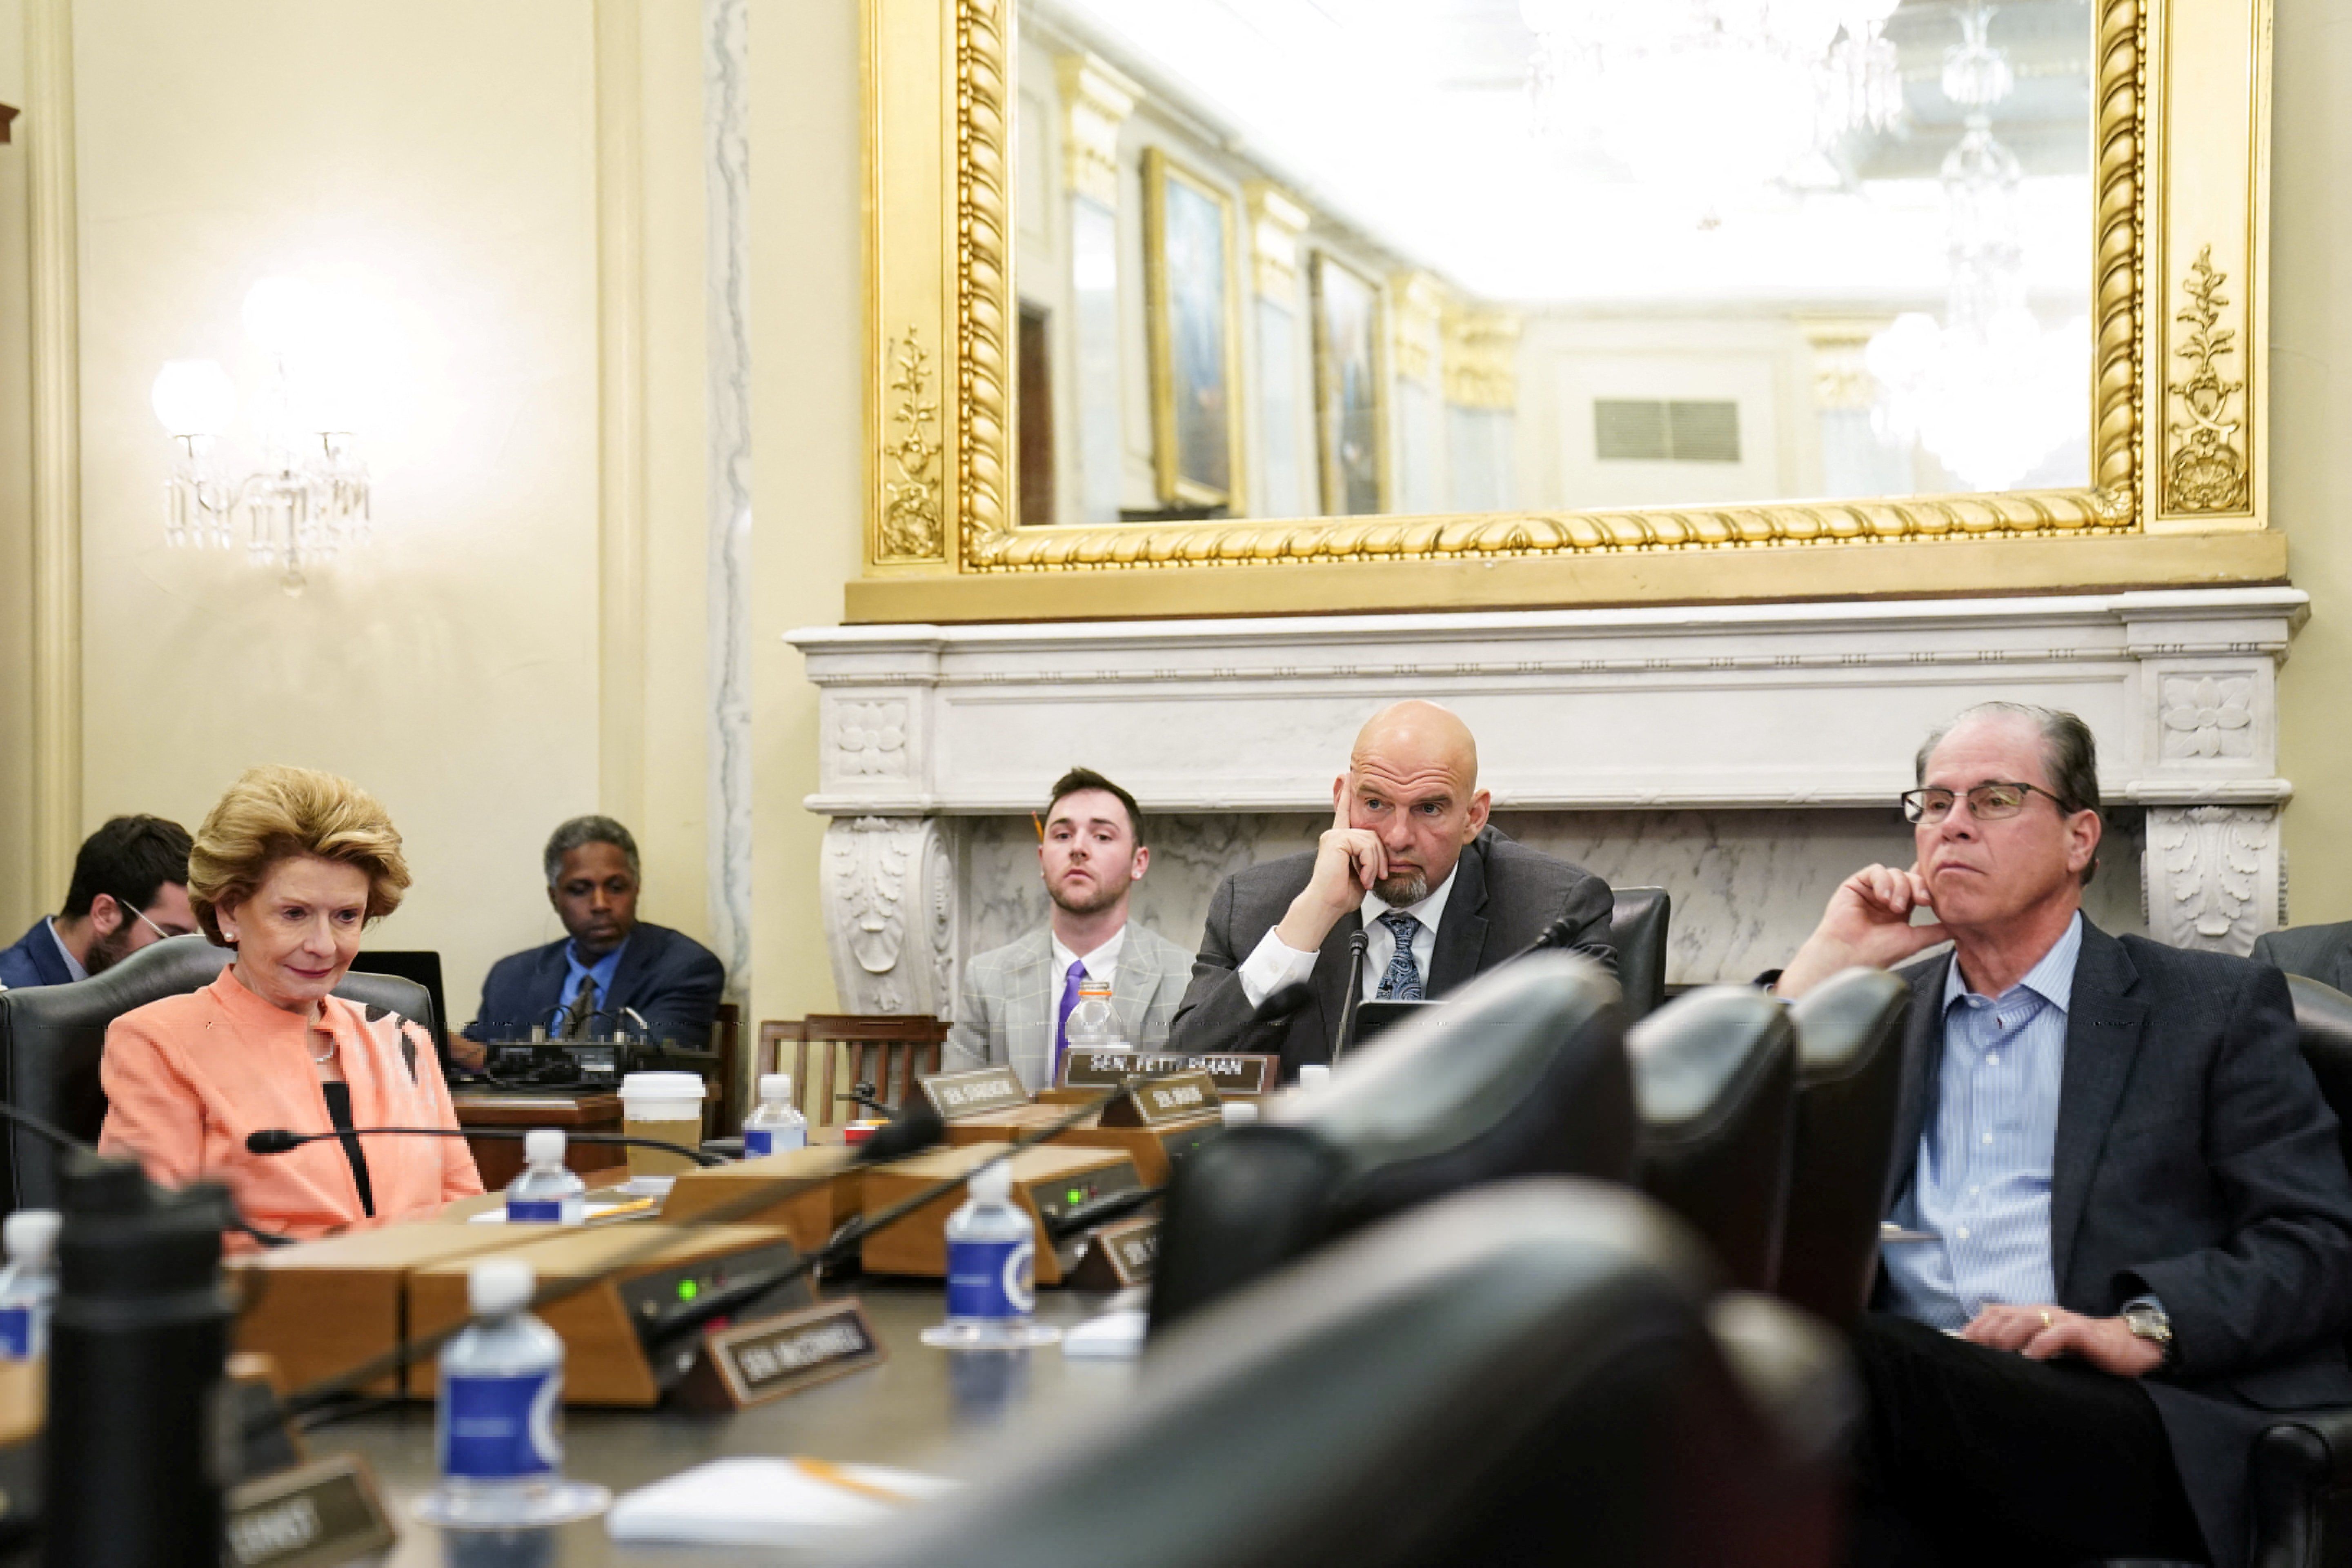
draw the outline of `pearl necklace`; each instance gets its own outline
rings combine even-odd
[[[323,1065],[334,1059],[339,1048],[339,1041],[331,1034],[324,1053],[312,1053],[311,1058],[315,1064]]]

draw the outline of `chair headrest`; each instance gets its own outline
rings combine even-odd
[[[1699,1142],[1715,1135],[1768,1079],[1779,1058],[1794,1051],[1793,1028],[1786,1008],[1774,999],[1748,987],[1717,986],[1685,994],[1629,1032],[1626,1042],[1644,1143]]]
[[[1808,1086],[1843,1079],[1864,1070],[1877,1055],[1900,1036],[1909,1008],[1911,987],[1903,978],[1884,970],[1858,967],[1841,972],[1811,990],[1790,1009],[1797,1038],[1800,1083]]]
[[[1566,1117],[1591,1110],[1590,1095],[1630,1094],[1622,1068],[1620,994],[1616,983],[1599,964],[1580,955],[1544,951],[1490,972],[1432,1009],[1384,1031],[1377,1047],[1347,1060],[1321,1088],[1288,1097],[1276,1107],[1269,1122],[1305,1129],[1337,1155],[1343,1173],[1365,1173],[1457,1150],[1531,1115]],[[1609,1148],[1564,1150],[1566,1163],[1524,1168],[1573,1173],[1607,1173]],[[1571,1083],[1588,1098],[1571,1101],[1562,1093]]]
[[[122,1014],[166,997],[194,992],[212,983],[235,955],[230,950],[215,947],[198,935],[185,935],[152,942],[90,979],[62,985],[26,988],[6,992],[6,1004],[20,1027],[101,1026]]]
[[[1003,1472],[904,1525],[857,1560],[871,1568],[955,1562],[966,1568],[1067,1568],[1115,1560],[1125,1568],[1244,1568],[1329,1561],[1372,1568],[1535,1555],[1501,1550],[1504,1540],[1583,1541],[1589,1568],[1654,1561],[1655,1515],[1687,1509],[1690,1496],[1656,1473],[1680,1419],[1744,1426],[1704,1319],[1710,1273],[1696,1246],[1657,1209],[1621,1188],[1541,1179],[1463,1193],[1375,1227],[1228,1299],[1153,1346],[1138,1392],[1118,1413],[1040,1448],[1005,1442]]]

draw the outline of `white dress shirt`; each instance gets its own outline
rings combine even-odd
[[[1082,956],[1069,950],[1056,935],[1049,937],[1056,977],[1066,977],[1072,963],[1083,962],[1087,978],[1104,984],[1115,984],[1118,956],[1124,942],[1125,927],[1123,923],[1118,931],[1091,952]],[[1065,979],[1058,979],[1053,994],[1057,1005]]]
[[[73,981],[78,982],[89,979],[89,973],[84,965],[67,946],[57,931],[54,917],[45,922],[53,942]]]
[[[1254,1007],[1286,984],[1307,981],[1318,954],[1293,949],[1280,940],[1277,927],[1271,927],[1238,971],[1247,1002]],[[1360,904],[1363,927],[1369,938],[1362,978],[1362,1000],[1372,1000],[1394,954],[1395,938],[1379,917],[1396,907],[1368,891]],[[1427,993],[1436,931],[1458,870],[1458,863],[1441,884],[1419,903],[1401,907],[1421,923],[1412,939],[1412,956]]]

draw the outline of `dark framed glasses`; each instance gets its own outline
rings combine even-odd
[[[1941,787],[1926,787],[1906,792],[1899,797],[1906,819],[1913,824],[1937,825],[1947,817],[1964,794],[1970,816],[1977,820],[1999,820],[2017,816],[2034,794],[2047,797],[2063,815],[2072,809],[2062,798],[2048,791],[2023,782],[1986,781],[1962,793]]]

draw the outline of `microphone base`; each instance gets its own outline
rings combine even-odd
[[[1060,1342],[1063,1331],[1055,1326],[1038,1323],[1032,1319],[1004,1320],[949,1320],[922,1331],[919,1337],[926,1345],[950,1351],[1013,1351],[1037,1348]]]

